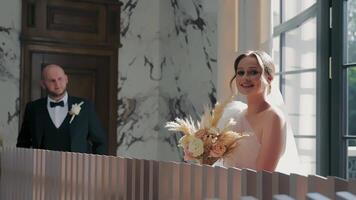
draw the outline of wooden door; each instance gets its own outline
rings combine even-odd
[[[38,98],[46,94],[41,89],[39,83],[41,76],[41,67],[51,63],[61,65],[69,76],[69,80],[68,91],[69,95],[77,96],[86,98],[92,101],[95,105],[100,120],[108,134],[109,154],[116,155],[117,141],[116,133],[117,125],[117,100],[118,50],[120,44],[120,8],[122,3],[116,0],[80,0],[76,1],[60,0],[22,0],[22,16],[21,45],[22,56],[21,65],[20,125],[22,120],[24,109],[27,102]]]

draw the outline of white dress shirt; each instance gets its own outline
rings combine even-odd
[[[47,97],[47,108],[51,119],[56,128],[59,128],[65,119],[68,113],[68,96],[67,92],[66,92],[63,98],[57,101],[54,100],[49,97]],[[50,106],[50,102],[60,102],[58,101],[62,101],[64,102],[64,106],[58,106],[52,107]]]

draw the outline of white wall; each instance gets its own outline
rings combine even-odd
[[[16,142],[18,127],[19,106],[20,64],[20,50],[19,35],[21,24],[20,18],[21,18],[20,8],[21,2],[20,0],[1,0],[0,3],[0,136],[3,140],[4,146],[14,146]]]
[[[164,123],[177,117],[184,117],[187,113],[196,118],[201,114],[204,104],[210,104],[216,100],[216,66],[217,54],[216,50],[217,24],[217,2],[213,0],[202,1],[198,0],[184,0],[176,1],[159,0],[155,1],[134,1],[138,4],[130,9],[124,7],[129,1],[124,1],[124,6],[122,17],[124,26],[129,27],[128,31],[122,33],[122,39],[123,47],[120,51],[120,63],[119,102],[123,103],[119,110],[120,117],[118,126],[119,142],[118,154],[140,158],[163,160],[181,160],[177,145],[178,135],[167,131],[164,127]]]

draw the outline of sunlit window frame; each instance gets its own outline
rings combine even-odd
[[[330,104],[331,108],[330,119],[331,117],[330,138],[330,174],[333,175],[348,178],[347,169],[348,162],[347,149],[348,147],[347,142],[352,139],[356,139],[356,136],[350,135],[348,134],[347,119],[347,76],[347,69],[355,66],[355,63],[344,63],[344,58],[346,54],[345,36],[344,32],[346,28],[345,18],[347,13],[345,5],[348,1],[342,1],[332,0],[330,5],[331,15],[331,35],[330,39],[332,48],[330,48],[331,55],[331,64],[332,68],[331,73],[332,76],[331,81],[331,100]]]
[[[300,73],[311,70],[310,69],[300,70],[297,72],[291,72],[283,73],[283,53],[282,49],[285,41],[285,33],[295,29],[311,18],[316,17],[317,23],[317,46],[316,50],[317,52],[316,69],[312,69],[316,74],[316,136],[304,135],[297,135],[296,138],[316,138],[316,173],[322,175],[330,175],[330,156],[328,151],[330,138],[329,136],[330,132],[330,128],[324,125],[329,123],[330,120],[328,116],[330,111],[329,104],[329,88],[328,77],[329,73],[328,68],[322,67],[321,66],[329,66],[329,44],[328,40],[329,36],[329,17],[325,18],[325,16],[329,16],[329,13],[322,11],[322,8],[329,7],[328,3],[326,4],[320,0],[311,6],[287,21],[282,21],[284,0],[280,0],[280,23],[273,28],[273,37],[280,37],[279,45],[280,59],[279,57],[280,69],[278,75],[280,76],[289,73]],[[283,82],[281,78],[280,88],[283,93]],[[328,34],[324,34],[325,29]],[[324,85],[326,87],[320,87]]]

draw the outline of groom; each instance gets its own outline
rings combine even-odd
[[[107,141],[105,132],[99,122],[92,103],[84,99],[78,97],[68,96],[66,89],[68,78],[64,71],[59,65],[49,64],[43,68],[42,72],[41,87],[46,90],[48,96],[28,103],[25,110],[24,117],[20,132],[17,141],[17,147],[44,149],[59,151],[65,151],[86,153],[107,154]]]

